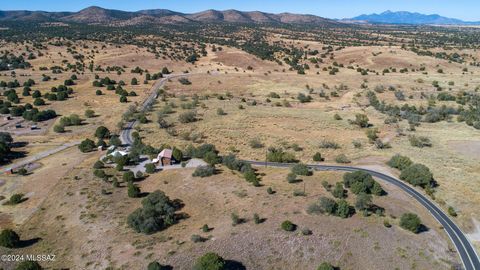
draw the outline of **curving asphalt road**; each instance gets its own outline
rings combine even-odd
[[[480,270],[480,259],[473,246],[458,226],[437,206],[422,194],[402,181],[390,176],[374,171],[362,168],[347,166],[321,165],[312,164],[307,166],[315,170],[330,171],[343,171],[350,172],[360,170],[368,173],[375,177],[392,184],[400,188],[415,199],[426,208],[432,215],[443,227],[456,248],[464,266],[465,270]],[[273,162],[251,161],[246,160],[252,165],[263,166],[279,167],[286,168],[291,166],[294,164],[278,163]]]
[[[330,171],[343,171],[350,172],[360,170],[368,173],[375,177],[392,184],[398,187],[414,198],[428,210],[432,215],[443,227],[449,237],[456,248],[464,266],[465,270],[480,270],[480,259],[473,246],[458,226],[437,206],[422,194],[402,181],[390,176],[374,171],[362,168],[347,166],[321,165],[315,164],[311,164],[307,166],[315,170]],[[166,76],[158,81],[152,86],[150,94],[141,106],[140,110],[143,111],[157,98],[157,90],[160,89],[169,78],[187,76],[190,74],[172,74]],[[133,140],[131,135],[134,127],[137,123],[136,120],[127,123],[120,133],[120,139],[125,146],[131,145]],[[266,166],[288,168],[294,164],[256,161],[247,161],[249,164],[260,166]]]

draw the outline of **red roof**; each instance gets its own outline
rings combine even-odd
[[[174,152],[170,149],[165,149],[161,151],[158,156],[159,160],[161,158],[172,158],[172,152]]]

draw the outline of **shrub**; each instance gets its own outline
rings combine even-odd
[[[195,243],[204,242],[205,242],[206,240],[208,240],[203,237],[199,235],[195,234],[191,236],[191,241]]]
[[[270,187],[267,188],[267,193],[270,194],[270,195],[275,193],[275,191]]]
[[[270,147],[267,152],[267,161],[273,162],[288,163],[295,162],[296,160],[295,156],[292,153],[286,152],[283,149],[279,148]]]
[[[400,226],[405,229],[415,233],[417,233],[420,231],[421,225],[421,221],[419,217],[416,214],[412,213],[406,213],[402,215],[400,221]]]
[[[334,117],[334,119],[338,121],[338,120],[342,120],[342,118],[339,114],[335,114]]]
[[[147,270],[167,270],[171,269],[170,267],[162,265],[160,263],[153,261],[155,262],[150,262],[147,267]]]
[[[362,128],[365,128],[369,126],[369,118],[364,114],[356,114],[355,116],[355,120],[351,122],[357,125]]]
[[[184,123],[188,123],[195,122],[197,120],[196,117],[196,112],[194,111],[189,111],[187,112],[181,113],[179,116],[179,122]]]
[[[95,133],[95,137],[103,139],[108,138],[110,137],[110,133],[109,129],[103,126],[99,126],[96,130]]]
[[[456,211],[455,210],[452,206],[449,206],[448,209],[449,216],[450,215],[454,217],[458,216],[457,215]]]
[[[345,154],[341,154],[335,157],[335,161],[338,163],[349,163],[351,162]]]
[[[96,169],[93,174],[97,177],[102,179],[106,178],[106,174],[104,170],[98,169]]]
[[[400,154],[397,154],[393,156],[387,163],[390,167],[398,169],[402,171],[403,170],[408,167],[412,165],[414,163],[408,157],[399,155]]]
[[[145,168],[147,173],[151,174],[155,173],[156,167],[153,163],[147,163],[146,165],[145,163]]]
[[[424,136],[417,136],[411,135],[413,136],[409,136],[409,141],[412,146],[421,148],[426,147],[431,147],[432,145],[432,144],[429,138]]]
[[[18,234],[14,231],[10,229],[3,229],[0,234],[0,246],[9,248],[13,248],[18,247],[18,246],[20,242],[20,238]]]
[[[9,202],[9,204],[13,205],[18,204],[24,201],[24,195],[20,193],[18,194],[14,194],[10,197]]]
[[[372,204],[372,196],[368,194],[364,193],[359,193],[356,199],[355,206],[357,209],[363,211],[368,210],[371,208]]]
[[[93,110],[89,109],[87,109],[84,114],[86,116],[84,117],[91,118],[95,116],[95,112]]]
[[[313,160],[317,162],[321,162],[325,160],[324,159],[321,154],[322,153],[316,152],[313,156]]]
[[[122,178],[124,182],[133,182],[135,179],[134,173],[132,171],[128,171],[123,174]]]
[[[320,148],[329,149],[339,149],[340,147],[340,145],[335,142],[327,140],[322,140],[319,145]]]
[[[96,161],[93,166],[94,169],[102,169],[104,167],[104,163],[103,162],[99,160],[100,161]]]
[[[429,187],[432,185],[433,181],[433,176],[429,169],[429,168],[422,164],[414,164],[409,166],[402,171],[400,175],[400,179],[404,180],[411,184],[415,186],[420,186],[423,188]]]
[[[317,270],[335,270],[335,269],[330,263],[324,262],[320,264],[317,268]]]
[[[174,212],[179,208],[179,205],[173,201],[161,191],[158,190],[151,193],[145,198],[142,201],[142,208],[138,208],[128,216],[127,224],[137,232],[141,232],[146,234],[150,234],[166,228],[173,224],[177,221],[177,217]]]
[[[202,256],[202,257],[198,258],[194,266],[193,265],[193,270],[222,270],[226,269],[226,263],[224,259],[222,257],[215,253],[209,252]]]
[[[207,165],[208,166],[200,166],[196,168],[192,175],[194,177],[201,177],[201,178],[210,176],[214,174],[215,174],[215,168]]]
[[[35,261],[22,261],[16,266],[15,270],[41,270],[43,269],[39,263]]]
[[[80,151],[84,153],[92,151],[96,147],[95,142],[89,139],[84,139],[86,140],[82,141],[78,147]]]
[[[99,96],[103,94],[101,90],[96,90],[96,92],[95,92],[97,96]]]
[[[254,213],[253,218],[255,224],[260,224],[262,221],[258,214],[256,213]]]
[[[239,216],[235,213],[231,213],[232,226],[235,226],[241,223],[241,220]]]
[[[308,167],[304,164],[302,164],[298,163],[300,164],[296,164],[291,168],[291,172],[297,175],[307,176],[312,174]]]
[[[334,189],[332,191],[332,195],[336,198],[345,198],[346,196],[346,190],[344,190],[343,185],[339,182],[337,182]]]
[[[289,220],[285,220],[285,221],[281,223],[281,227],[283,230],[291,232],[291,231],[295,231],[297,226],[290,221]]]
[[[291,172],[287,175],[287,179],[288,183],[295,183],[297,180],[296,174],[292,172]]]
[[[348,203],[346,200],[342,199],[337,202],[337,206],[335,211],[335,215],[342,218],[346,218],[350,217],[353,213],[352,208]]]
[[[256,138],[249,141],[249,143],[250,147],[254,149],[263,148],[264,146],[258,138]]]
[[[217,108],[217,112],[216,113],[221,116],[226,115],[226,114],[222,108]]]
[[[128,197],[132,198],[136,198],[140,196],[141,192],[139,187],[131,182],[128,182],[128,189],[127,194],[128,192]]]

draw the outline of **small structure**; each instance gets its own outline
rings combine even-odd
[[[128,155],[128,152],[119,150],[116,150],[111,153],[107,155],[110,156],[115,157],[124,156]]]
[[[156,161],[156,162],[161,164],[163,166],[168,166],[172,164],[172,155],[173,151],[170,149],[164,149],[158,154],[157,158],[153,160],[154,164],[156,159]]]

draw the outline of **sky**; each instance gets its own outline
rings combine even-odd
[[[287,12],[317,15],[328,18],[351,18],[362,14],[379,13],[387,10],[396,11],[406,11],[433,14],[470,21],[480,21],[480,0],[474,0],[206,0],[80,0],[0,0],[0,10],[33,10],[56,11],[78,11],[89,6],[99,6],[105,8],[133,11],[145,9],[168,9],[181,12],[189,13],[212,9],[224,10],[229,9],[237,9],[243,11],[249,11],[256,10],[275,13]]]

